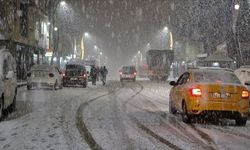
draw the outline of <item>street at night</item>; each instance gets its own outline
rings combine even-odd
[[[250,0],[97,0],[0,0],[0,150],[170,150],[248,150],[250,145]]]
[[[170,86],[166,83],[159,83],[142,80],[135,83],[131,82],[123,83],[116,81],[108,81],[106,88],[99,84],[96,87],[91,85],[88,89],[76,88],[65,88],[59,91],[41,90],[27,91],[26,88],[20,88],[18,92],[17,103],[17,109],[15,112],[4,119],[0,126],[0,141],[2,149],[248,149],[250,137],[250,124],[248,122],[245,127],[234,126],[234,121],[223,119],[216,121],[209,121],[195,122],[189,125],[182,122],[180,115],[173,115],[169,113],[168,106],[168,97]]]

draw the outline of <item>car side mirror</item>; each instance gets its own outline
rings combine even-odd
[[[170,81],[169,85],[174,86],[178,85],[177,84],[175,81]]]
[[[246,81],[245,84],[245,85],[249,86],[250,85],[250,81]]]
[[[14,71],[9,71],[6,76],[6,79],[10,79],[14,77]]]

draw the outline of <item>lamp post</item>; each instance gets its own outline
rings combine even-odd
[[[236,57],[237,67],[240,67],[242,64],[242,54],[240,48],[239,35],[238,31],[239,29],[237,27],[237,19],[239,14],[240,4],[238,0],[234,6],[235,12],[234,10],[233,17],[233,26],[234,42],[235,47],[237,54],[236,52]]]
[[[99,68],[101,65],[101,56],[103,55],[101,51],[99,54]]]
[[[49,20],[48,24],[50,25],[49,28],[49,37],[51,37],[51,33],[52,33],[53,37],[53,51],[51,61],[50,63],[53,64],[53,59],[55,56],[55,54],[57,51],[58,46],[59,42],[59,34],[58,27],[54,27],[55,25],[55,17],[58,6],[60,5],[64,7],[65,7],[67,3],[64,1],[58,1],[54,0],[56,1],[49,1],[49,8],[48,6],[49,12]],[[55,32],[57,32],[57,42],[54,41],[56,41],[54,37],[55,37]],[[51,42],[51,38],[50,39],[50,44]],[[53,30],[53,34],[52,32]]]

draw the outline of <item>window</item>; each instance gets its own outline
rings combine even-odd
[[[177,84],[180,85],[187,83],[189,79],[190,73],[187,72],[185,73],[178,79]]]

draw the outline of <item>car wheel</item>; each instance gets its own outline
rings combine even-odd
[[[178,111],[174,108],[172,103],[170,99],[169,104],[169,112],[172,114],[176,114],[177,112]]]
[[[27,90],[31,90],[31,86],[29,85],[27,85]]]
[[[239,116],[238,118],[237,116],[235,120],[236,124],[236,125],[241,126],[245,126],[247,121],[247,117],[243,117]]]
[[[120,82],[123,82],[123,79],[120,78]]]
[[[182,105],[182,121],[185,123],[191,123],[191,117],[187,112],[187,107],[185,102],[183,102]]]
[[[0,119],[3,115],[4,107],[3,108],[4,102],[4,101],[3,97],[0,97]]]
[[[133,81],[134,82],[137,80],[134,78]]]

